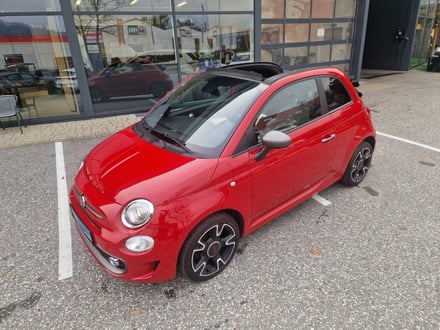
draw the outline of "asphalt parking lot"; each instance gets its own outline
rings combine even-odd
[[[139,284],[116,280],[104,272],[86,251],[71,222],[63,222],[63,184],[69,188],[83,155],[105,137],[68,140],[50,143],[0,149],[1,190],[0,263],[0,329],[293,329],[440,329],[440,92],[440,74],[411,71],[367,80],[359,87],[364,93],[364,101],[371,109],[378,133],[372,168],[360,187],[349,188],[336,184],[243,239],[234,260],[221,275],[208,282],[197,284],[180,279],[160,284]]]

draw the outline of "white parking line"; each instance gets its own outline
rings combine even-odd
[[[72,252],[71,235],[69,211],[67,186],[66,179],[64,156],[62,142],[55,142],[56,160],[57,183],[58,193],[58,217],[59,239],[59,253],[58,276],[58,281],[72,277],[73,273],[72,260]]]
[[[331,202],[321,196],[317,194],[316,194],[312,196],[313,199],[319,203],[324,206],[328,206],[331,205]]]
[[[427,145],[423,144],[413,141],[407,139],[401,138],[391,135],[385,133],[377,132],[375,133],[378,135],[383,136],[389,138],[394,139],[398,141],[413,145],[423,148],[440,153],[440,149]]]

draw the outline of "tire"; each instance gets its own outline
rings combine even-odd
[[[351,186],[355,186],[362,182],[366,176],[369,169],[371,165],[373,149],[370,143],[363,141],[358,147],[352,156],[341,181],[344,185]]]
[[[158,82],[155,83],[153,83],[151,87],[151,95],[152,93],[155,98],[162,98],[168,91],[168,90],[165,85],[165,84]]]
[[[104,92],[101,90],[97,88],[91,88],[90,91],[91,98],[93,103],[98,103],[106,101],[108,99]]]
[[[191,233],[188,237],[183,246],[180,254],[178,267],[179,271],[186,279],[197,282],[206,281],[220,274],[227,266],[232,259],[235,253],[240,235],[240,231],[236,222],[233,217],[225,213],[219,213],[209,217],[199,224]]]

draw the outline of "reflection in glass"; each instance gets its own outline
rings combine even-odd
[[[283,48],[272,48],[264,49],[264,47],[261,51],[261,60],[265,62],[273,62],[279,65],[283,65]]]
[[[107,11],[171,11],[171,2],[167,0],[128,0],[124,1],[118,0],[71,0],[72,9],[75,11],[98,11],[102,12]]]
[[[215,1],[209,0],[175,0],[176,12],[191,11],[197,11],[201,12],[214,11],[253,11],[253,0],[239,0],[241,1],[233,0],[219,0]]]
[[[176,15],[177,35],[174,35],[172,15],[121,15],[117,16],[100,14],[96,15],[83,15],[79,13],[74,17],[82,51],[84,63],[88,63],[93,76],[88,78],[88,82],[96,112],[117,110],[116,102],[129,101],[134,105],[135,97],[153,99],[159,98],[182,79],[199,71],[239,61],[253,61],[252,29],[253,15]],[[179,47],[177,52],[175,46],[176,39]]]
[[[29,119],[79,114],[79,96],[75,78],[72,77],[72,85],[64,86],[61,82],[64,71],[73,68],[73,64],[68,41],[62,17],[58,16],[18,16],[10,17],[6,16],[0,18],[0,39],[8,41],[0,43],[0,54],[2,61],[0,77],[0,94],[14,94],[18,96],[18,106],[23,108],[25,120],[27,115]]]
[[[286,0],[286,18],[309,18],[310,16],[310,0]]]
[[[262,1],[262,14],[261,14],[263,19],[279,18],[283,18],[284,16],[284,1],[263,0]]]
[[[330,59],[330,45],[320,45],[318,46],[311,46],[309,50],[309,57],[308,59],[310,64],[319,63],[325,63],[329,61]]]
[[[308,47],[292,47],[284,49],[283,65],[292,67],[300,65],[304,65],[308,63],[307,48]]]
[[[332,23],[313,23],[311,24],[310,33],[310,41],[331,41],[333,38],[333,29],[336,25]]]
[[[253,60],[253,15],[192,15],[191,18],[184,16],[177,16],[178,43],[183,53],[182,57],[187,57],[187,61],[196,60],[195,71],[198,71],[216,67],[234,62],[247,61]],[[191,72],[181,72],[185,75]]]
[[[336,44],[332,46],[332,50],[331,61],[338,61],[349,60],[351,56],[352,43],[347,43],[345,44]]]
[[[1,3],[1,12],[16,12],[20,13],[27,12],[33,12],[46,11],[50,12],[55,11],[59,11],[60,9],[59,0],[41,0],[37,1],[21,0],[16,0],[12,1],[2,0]]]
[[[273,44],[282,43],[283,41],[283,36],[284,28],[283,24],[263,24],[262,27],[261,45],[269,44]]]
[[[312,18],[331,18],[333,17],[334,5],[334,1],[336,0],[320,0],[318,1],[313,1],[312,6]]]
[[[148,16],[144,15],[134,16],[117,16],[100,14],[96,15],[74,15],[75,24],[83,50],[84,63],[90,63],[90,68],[95,74],[111,63],[116,59],[124,61],[150,50],[159,49],[167,49],[174,53],[174,38],[171,17],[166,15]]]
[[[352,18],[355,16],[356,2],[355,0],[336,0],[335,9],[335,17],[338,18]]]
[[[286,24],[286,30],[285,41],[286,43],[307,42],[309,39],[309,24],[307,23],[298,23],[296,24]]]

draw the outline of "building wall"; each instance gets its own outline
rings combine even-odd
[[[0,16],[0,70],[0,87],[2,93],[16,93],[26,104],[25,95],[34,95],[40,118],[33,116],[32,121],[63,120],[74,117],[88,117],[112,114],[143,112],[153,105],[162,94],[158,92],[159,81],[168,83],[160,85],[164,92],[176,84],[189,75],[206,69],[236,62],[265,60],[276,62],[288,70],[318,66],[337,66],[347,71],[355,81],[359,78],[361,56],[363,47],[365,26],[363,19],[368,7],[368,0],[218,0],[190,0],[184,1],[154,0],[141,0],[134,2],[115,0],[44,0],[40,1],[16,0],[2,4]],[[23,93],[15,88],[20,81],[9,85],[1,76],[15,70],[37,74],[42,80],[27,85],[25,89],[45,89],[48,93]]]
[[[398,1],[390,0],[370,0],[364,56],[363,59],[363,68],[370,69],[403,70],[408,70],[412,65],[422,63],[426,60],[427,51],[429,48],[429,37],[435,12],[436,0],[402,0]],[[402,31],[402,36],[398,36],[399,31]]]

